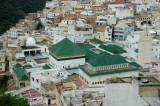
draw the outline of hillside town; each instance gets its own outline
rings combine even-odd
[[[22,19],[6,32],[0,36],[0,76],[9,76],[7,83],[7,90],[5,94],[17,95],[18,97],[27,99],[30,106],[160,106],[160,0],[52,0],[47,2],[43,10],[36,13],[30,13]]]

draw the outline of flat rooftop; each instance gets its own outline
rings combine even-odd
[[[159,86],[160,88],[160,83],[157,79],[153,77],[144,76],[140,76],[138,77],[133,77],[119,78],[108,79],[107,78],[106,83],[110,84],[108,83],[132,83],[132,80],[136,80],[137,84],[140,84],[138,85],[142,87],[145,86],[150,86],[148,87],[153,86]]]

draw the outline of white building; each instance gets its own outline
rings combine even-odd
[[[152,62],[160,62],[160,40],[156,39],[153,39],[152,42]]]
[[[81,6],[81,8],[83,8],[87,10],[88,8],[88,10],[91,9],[92,9],[92,2],[87,2],[85,1],[80,4]]]
[[[122,19],[132,17],[134,16],[134,12],[133,9],[129,9],[119,8],[121,9],[117,9],[116,12],[116,18]]]
[[[112,35],[113,31],[111,26],[106,26],[105,33],[106,37],[106,41],[112,41],[112,39],[113,33]]]
[[[17,38],[18,34],[18,29],[16,28],[11,28],[9,33],[9,37],[12,38]]]
[[[66,71],[58,68],[54,69],[48,68],[51,66],[45,65],[43,68],[43,70],[36,71],[31,73],[30,76],[31,80],[30,78],[30,82],[31,86],[32,86],[36,89],[40,91],[41,91],[41,84],[44,83],[49,83],[53,82],[55,83],[60,82],[62,78],[65,79],[67,79],[68,75]]]
[[[139,13],[143,11],[147,12],[147,11],[150,7],[150,5],[148,4],[138,4],[136,7],[136,13]]]
[[[69,25],[68,30],[68,34],[72,34],[73,36],[82,37],[83,37],[84,42],[85,41],[89,41],[87,40],[92,39],[93,29],[93,27],[91,25],[82,23],[79,23],[75,25]]]
[[[85,63],[85,51],[84,51],[76,45],[71,41],[68,39],[66,38],[56,44],[49,48],[49,52],[50,56],[49,54],[50,64],[55,68],[66,68],[75,67],[80,65],[84,65]]]
[[[124,48],[127,52],[127,57],[132,58],[130,59],[137,60],[138,58],[138,48],[139,36],[140,36],[145,32],[141,31],[135,31],[137,32],[132,32],[131,34],[127,36],[124,46]]]
[[[82,65],[84,66],[79,66],[80,70],[79,71],[79,76],[81,80],[89,86],[102,86],[107,78],[118,77],[129,77],[133,75],[138,76],[139,67],[138,69],[137,66],[134,65],[125,60],[125,58],[119,55],[108,55],[106,56],[99,56],[94,58],[90,60],[89,60],[88,64]],[[110,61],[111,60],[113,61]]]
[[[117,9],[124,8],[125,8],[125,4],[109,4],[108,7],[108,9],[113,11],[114,13]]]
[[[97,14],[96,12],[97,20],[107,20],[107,18],[113,18],[114,16],[115,15],[110,13],[104,12],[98,12]]]
[[[131,82],[133,83],[129,83],[121,80],[115,79],[111,79],[113,80],[107,81],[105,93],[106,96],[104,100],[104,106],[149,106],[149,104],[142,99],[139,94],[139,85],[134,81]]]

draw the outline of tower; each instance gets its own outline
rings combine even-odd
[[[152,47],[152,35],[151,37],[148,33],[148,31],[149,30],[145,29],[144,34],[140,36],[138,46],[138,63],[143,64],[150,64],[151,62]]]

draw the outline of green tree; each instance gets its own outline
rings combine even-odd
[[[9,94],[5,95],[1,95],[0,98],[0,106],[28,106],[28,100],[23,98],[19,98],[18,96],[12,96]]]
[[[7,30],[13,26],[15,26],[15,25],[20,19],[24,19],[25,15],[27,15],[29,13],[34,13],[38,11],[43,9],[45,5],[46,1],[52,1],[50,0],[15,0],[17,1],[13,0],[0,0],[0,35],[4,33]]]
[[[5,93],[3,92],[7,91],[7,81],[9,80],[9,76],[4,75],[3,77],[0,77],[0,94]]]

